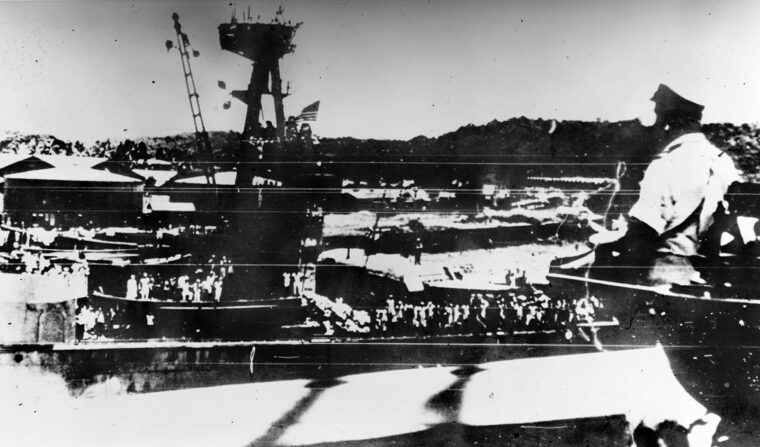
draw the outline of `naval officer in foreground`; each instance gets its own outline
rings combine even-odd
[[[710,143],[701,131],[703,106],[683,97],[665,84],[661,84],[651,99],[655,104],[656,120],[652,128],[663,148],[649,165],[640,184],[639,198],[629,212],[628,230],[620,240],[597,248],[596,266],[623,268],[614,275],[631,277],[625,273],[635,272],[637,282],[649,285],[678,284],[685,285],[704,282],[694,267],[694,260],[704,256],[705,240],[713,223],[713,216],[726,194],[730,185],[740,180],[739,173],[730,157]]]

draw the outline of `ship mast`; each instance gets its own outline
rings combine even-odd
[[[285,23],[281,21],[282,9],[270,23],[239,21],[233,16],[230,22],[219,26],[220,45],[223,49],[234,53],[252,61],[252,72],[247,90],[236,90],[231,92],[232,96],[245,103],[247,107],[245,123],[242,138],[240,160],[250,159],[250,154],[261,149],[262,141],[268,137],[259,120],[262,109],[261,97],[269,94],[273,99],[276,124],[276,136],[281,142],[284,138],[285,119],[283,100],[288,95],[282,91],[282,81],[279,64],[281,58],[295,50],[292,40],[300,24]],[[249,186],[252,176],[251,169],[238,169],[237,182],[239,186]]]

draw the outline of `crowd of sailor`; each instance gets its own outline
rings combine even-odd
[[[572,299],[552,299],[536,288],[528,287],[518,292],[496,293],[472,293],[469,302],[456,303],[451,301],[435,302],[430,300],[413,302],[389,296],[383,308],[352,308],[340,298],[333,301],[323,297],[313,298],[314,312],[304,326],[324,327],[324,335],[366,334],[372,336],[430,336],[464,334],[479,334],[483,335],[506,334],[524,331],[562,330],[574,323],[592,322],[600,303],[595,297]]]
[[[109,340],[115,338],[120,331],[128,331],[138,338],[151,338],[154,334],[154,329],[157,323],[154,314],[149,311],[140,319],[131,318],[129,313],[119,305],[106,308],[94,306],[89,302],[79,306],[76,310],[75,319],[75,343],[90,340]]]
[[[84,340],[101,338],[105,336],[106,326],[106,315],[101,308],[94,308],[92,305],[88,304],[77,309],[75,320],[75,332],[76,342]],[[115,314],[115,309],[110,309],[109,321],[114,320]]]
[[[282,273],[283,283],[283,291],[285,296],[291,295],[294,296],[303,296],[305,289],[313,280],[313,270],[300,269],[294,272],[286,272]]]
[[[284,141],[300,141],[306,145],[311,145],[314,141],[314,136],[310,124],[303,122],[298,127],[298,120],[293,116],[289,116],[285,123],[284,132]],[[266,125],[262,125],[261,122],[257,123],[258,128],[256,134],[258,135],[262,135],[264,141],[274,141],[278,140],[277,129],[271,121],[266,121]]]
[[[227,277],[234,272],[234,266],[229,258],[223,256],[217,260],[214,254],[203,267],[199,266],[191,271],[184,271],[177,275],[163,275],[159,272],[151,272],[145,271],[130,275],[126,283],[126,291],[125,298],[130,299],[181,301],[186,302],[221,301],[224,288],[224,282]]]

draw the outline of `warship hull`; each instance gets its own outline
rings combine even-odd
[[[21,344],[0,346],[0,364],[20,366],[52,372],[62,377],[74,396],[93,392],[94,386],[115,379],[119,381],[121,391],[139,393],[240,383],[301,379],[322,380],[351,374],[423,367],[450,366],[460,367],[484,362],[565,354],[595,352],[594,347],[587,343],[556,343],[557,339],[551,335],[545,335],[532,344],[526,340],[507,343],[496,339],[464,337],[369,340],[315,338],[299,340],[266,340],[239,342],[145,341],[90,343],[77,345],[69,344]]]

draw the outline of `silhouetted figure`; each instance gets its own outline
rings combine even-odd
[[[75,343],[77,344],[82,341],[84,337],[85,327],[85,316],[82,311],[82,307],[76,310],[75,323]]]
[[[420,265],[421,263],[421,257],[424,246],[420,238],[417,238],[413,248],[414,264],[416,265]]]
[[[266,126],[264,130],[264,138],[269,141],[273,141],[277,139],[277,131],[275,127],[273,125],[271,121],[266,121]]]
[[[289,116],[285,124],[285,139],[288,141],[292,141],[298,138],[298,131],[297,122],[294,116]]]
[[[305,147],[312,147],[312,131],[308,123],[302,123],[299,132],[299,138],[302,143]]]

